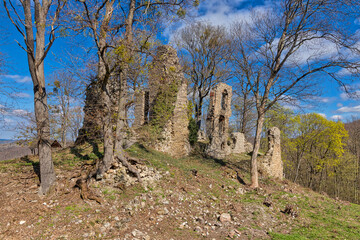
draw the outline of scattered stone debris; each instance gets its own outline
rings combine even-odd
[[[198,170],[194,169],[191,170],[191,171],[194,176],[198,176]]]
[[[288,204],[283,211],[281,211],[282,213],[292,216],[294,218],[298,217],[299,215],[298,210],[296,210],[296,207],[294,205]]]
[[[220,222],[223,223],[231,222],[231,215],[228,213],[222,213],[219,218]]]
[[[135,184],[139,182],[136,176],[130,175],[132,174],[128,172],[128,169],[120,164],[119,164],[117,168],[108,170],[109,171],[105,173],[103,178],[105,182],[111,185],[115,186],[119,186],[120,188],[124,187],[128,187]],[[159,179],[162,178],[162,173],[151,167],[147,167],[146,165],[138,164],[134,165],[134,166],[138,171],[143,185],[146,186],[154,186]]]
[[[272,206],[272,201],[270,196],[267,196],[264,201],[263,204],[268,207]]]

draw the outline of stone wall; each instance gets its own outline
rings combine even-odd
[[[132,126],[135,128],[138,128],[148,123],[149,102],[149,91],[147,90],[140,90],[135,93],[135,101],[134,118],[135,116],[134,122]]]
[[[103,136],[103,126],[102,122],[103,116],[103,111],[101,111],[102,107],[101,90],[99,84],[94,81],[86,88],[86,95],[85,102],[83,110],[84,114],[83,127],[79,130],[78,137],[75,143],[80,144],[84,143],[85,141],[89,141],[99,139]]]
[[[188,116],[187,81],[185,79],[178,59],[176,50],[169,46],[161,46],[157,49],[157,53],[153,61],[150,72],[149,85],[149,124],[163,124],[159,139],[153,146],[158,150],[167,153],[175,157],[182,157],[188,155],[190,151],[190,145],[188,139],[189,132],[188,127],[189,121]],[[164,112],[158,112],[162,107]],[[160,121],[167,120],[163,123]],[[164,114],[163,116],[159,114]]]
[[[84,115],[83,125],[79,132],[75,144],[81,144],[87,141],[99,140],[103,138],[103,126],[104,118],[106,114],[107,110],[116,113],[118,108],[117,109],[117,104],[113,104],[107,108],[104,102],[103,103],[101,84],[98,80],[94,79],[89,85],[86,90],[86,94],[84,108],[83,107]],[[116,75],[112,75],[109,79],[106,92],[108,93],[110,98],[113,103],[117,103],[119,95],[119,91],[120,87],[119,85],[120,81]]]
[[[245,145],[245,135],[243,133],[237,132],[232,132],[230,136],[232,141],[231,148],[232,149],[231,152],[235,154],[245,153],[246,152]]]
[[[210,93],[210,100],[206,122],[206,128],[208,137],[210,142],[206,150],[206,154],[212,157],[220,159],[224,158],[231,153],[231,148],[228,143],[229,135],[229,119],[232,113],[231,109],[232,87],[224,83],[220,83],[215,87],[214,87]]]
[[[280,178],[278,179],[283,179],[283,165],[281,157],[281,144],[280,139],[281,133],[279,129],[280,128],[274,127],[268,131],[268,150],[264,157],[259,159],[259,168],[262,172],[271,177]]]

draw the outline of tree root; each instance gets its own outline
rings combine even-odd
[[[75,187],[76,186],[80,188],[80,190],[81,198],[84,200],[94,200],[100,204],[102,204],[102,202],[101,198],[97,196],[89,189],[88,185],[88,181],[85,179],[79,178],[81,179],[77,179]]]
[[[116,156],[117,160],[125,167],[130,171],[128,172],[130,172],[136,176],[140,184],[142,181],[139,173],[137,169],[130,164],[128,160],[133,161],[137,161],[135,162],[139,163],[139,160],[134,158],[128,158],[130,157],[123,155],[119,155],[121,156]]]
[[[102,204],[102,202],[101,198],[95,195],[90,189],[88,185],[88,181],[89,182],[91,178],[95,176],[98,163],[98,161],[94,161],[96,162],[85,162],[82,166],[82,170],[76,174],[75,174],[70,178],[78,178],[74,187],[78,187],[80,190],[80,194],[82,199],[85,200],[94,200],[100,204]]]
[[[88,161],[83,164],[81,171],[73,175],[70,179],[77,178],[76,183],[73,187],[78,187],[80,190],[81,198],[84,200],[94,200],[100,204],[102,204],[101,198],[95,195],[89,188],[88,184],[91,179],[96,176],[99,165],[99,161],[92,162]],[[138,179],[139,183],[142,183],[141,177],[139,171],[130,163],[137,164],[143,164],[142,162],[147,161],[145,160],[139,159],[131,157],[126,154],[115,156],[115,160],[119,162],[131,173]]]

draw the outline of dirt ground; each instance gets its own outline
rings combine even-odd
[[[304,196],[304,189],[287,181],[278,182],[261,179],[261,188],[256,190],[249,189],[243,181],[241,167],[222,162],[212,163],[207,160],[190,158],[179,161],[159,155],[152,155],[145,150],[134,149],[140,157],[148,156],[150,166],[156,168],[161,175],[160,179],[145,187],[138,184],[125,188],[117,187],[109,183],[108,179],[97,181],[93,180],[90,185],[93,192],[103,200],[102,204],[92,201],[81,199],[79,189],[74,187],[75,181],[71,176],[82,166],[71,161],[67,163],[58,161],[70,155],[54,156],[57,176],[57,184],[46,197],[38,195],[39,179],[37,175],[38,163],[34,157],[0,163],[0,211],[2,215],[0,219],[0,239],[139,239],[143,240],[154,239],[162,240],[193,239],[271,239],[272,233],[289,234],[296,225],[309,226],[309,220],[303,217],[305,212],[298,212],[296,205],[292,212],[283,212],[286,205],[296,202],[304,208],[308,208],[310,214],[325,205],[317,199],[309,208],[309,195]],[[340,211],[340,206],[334,205],[332,211]],[[140,155],[140,150],[148,155]]]

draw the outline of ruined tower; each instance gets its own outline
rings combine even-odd
[[[134,118],[135,116],[134,122],[132,126],[135,128],[137,128],[143,126],[143,125],[148,123],[149,103],[149,91],[147,90],[139,90],[139,91],[135,93],[135,101]]]
[[[137,96],[135,111],[135,119],[134,126],[137,127],[148,123],[161,131],[159,134],[157,142],[153,144],[154,148],[158,150],[169,154],[175,157],[180,157],[188,155],[190,151],[190,147],[188,139],[189,132],[188,127],[189,123],[187,105],[188,105],[187,94],[187,82],[182,72],[177,55],[176,50],[169,46],[161,46],[157,48],[157,53],[153,60],[150,71],[149,88],[148,94],[145,92],[140,92]]]
[[[281,179],[283,178],[283,165],[281,157],[281,144],[280,139],[281,133],[279,128],[275,127],[272,128],[268,130],[268,150],[264,157],[259,161],[259,167],[262,172],[271,177],[273,177]]]
[[[207,134],[209,138],[210,142],[206,151],[209,156],[220,159],[231,153],[231,149],[228,144],[229,134],[229,119],[232,113],[231,109],[232,87],[224,83],[219,83],[210,93],[210,100],[206,122],[206,126]]]

